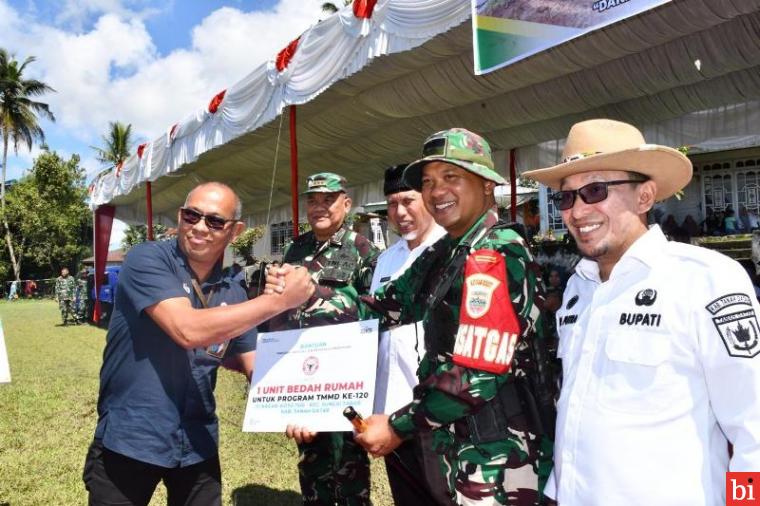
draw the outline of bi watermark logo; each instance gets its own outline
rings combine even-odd
[[[760,472],[728,472],[726,475],[726,506],[760,506],[760,489],[757,484],[760,483]]]

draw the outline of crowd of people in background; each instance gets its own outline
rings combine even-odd
[[[709,210],[700,230],[704,235],[713,236],[728,235],[740,233],[750,233],[755,230],[760,229],[760,219],[756,213],[743,205],[740,206],[738,216],[732,206],[728,205],[723,211],[714,212]]]

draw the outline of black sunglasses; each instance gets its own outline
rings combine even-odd
[[[234,222],[239,220],[233,219],[225,219],[219,216],[203,214],[193,209],[192,208],[180,208],[181,219],[188,224],[194,225],[198,223],[200,219],[204,219],[205,224],[209,229],[216,230],[223,230],[228,222]]]
[[[632,180],[620,180],[593,182],[574,190],[564,190],[553,193],[550,197],[557,208],[564,211],[572,208],[575,202],[576,195],[580,196],[583,202],[587,204],[594,204],[605,200],[608,196],[608,186],[627,184],[638,184],[646,181],[645,179],[639,180]]]

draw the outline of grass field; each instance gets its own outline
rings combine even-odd
[[[106,331],[92,326],[61,326],[57,305],[51,301],[20,301],[0,301],[0,312],[11,368],[12,384],[0,385],[0,505],[86,505],[86,494],[81,479],[83,461],[95,427],[98,377]],[[222,463],[224,504],[281,506],[300,505],[296,467],[295,446],[279,434],[246,434],[241,431],[247,384],[241,375],[221,370],[216,392],[220,425],[220,458]],[[379,506],[392,504],[382,461],[373,461],[372,501]],[[151,505],[165,504],[165,493],[160,485]]]

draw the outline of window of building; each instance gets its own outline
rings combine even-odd
[[[282,255],[284,252],[285,245],[293,238],[293,221],[287,221],[286,222],[276,223],[271,225],[271,244],[270,255]]]
[[[743,159],[707,164],[701,167],[702,175],[704,206],[706,214],[721,212],[730,207],[736,212],[744,208],[755,213],[760,212],[760,172],[757,165],[759,161],[755,159]]]

